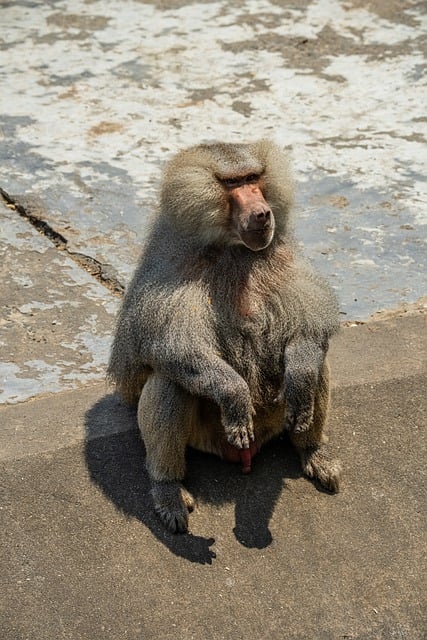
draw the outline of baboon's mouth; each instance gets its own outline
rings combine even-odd
[[[240,236],[242,241],[250,250],[255,251],[259,251],[265,248],[270,244],[274,234],[274,228],[270,225],[262,229],[249,230],[241,231]]]

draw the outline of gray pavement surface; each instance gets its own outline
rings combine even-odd
[[[158,639],[420,640],[426,638],[426,379],[427,359],[425,250],[426,208],[425,85],[423,77],[427,16],[422,2],[373,0],[281,2],[256,0],[234,2],[59,0],[48,2],[20,0],[0,3],[0,305],[0,432],[1,504],[0,636],[2,640]],[[333,400],[329,423],[331,441],[346,470],[341,494],[330,496],[302,477],[295,455],[284,438],[267,446],[255,460],[253,473],[244,478],[235,467],[209,456],[190,452],[187,484],[198,500],[188,536],[167,535],[153,514],[134,413],[121,405],[105,383],[105,367],[120,296],[134,266],[155,196],[162,163],[179,147],[209,138],[249,139],[271,136],[292,153],[298,182],[296,227],[307,254],[335,286],[341,301],[343,328],[332,344]]]
[[[135,415],[99,386],[0,408],[0,418],[18,437],[2,455],[2,546],[3,638],[81,639],[94,638],[245,638],[422,640],[426,633],[426,488],[425,479],[426,367],[420,355],[426,351],[425,315],[418,312],[346,329],[334,342],[331,355],[335,379],[329,432],[334,448],[344,463],[345,475],[342,492],[336,496],[326,494],[302,477],[295,453],[284,439],[267,446],[255,460],[253,473],[243,477],[237,468],[211,456],[190,452],[187,485],[199,500],[188,535],[175,536],[164,531],[153,514],[144,467],[144,453],[136,428]]]

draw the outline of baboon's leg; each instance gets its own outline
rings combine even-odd
[[[191,495],[180,483],[185,474],[185,452],[193,420],[195,419],[196,399],[169,380],[153,373],[147,381],[142,391],[138,406],[138,422],[146,450],[146,466],[152,482],[152,494],[156,511],[169,530],[173,532],[185,532],[188,528],[188,513],[194,508],[194,501]]]
[[[309,477],[317,479],[324,487],[333,492],[338,492],[341,472],[341,463],[329,455],[327,444],[327,438],[322,431],[326,420],[329,402],[329,367],[325,361],[319,377],[318,386],[315,397],[313,421],[309,429],[301,433],[291,433],[290,438],[299,453],[304,473]]]

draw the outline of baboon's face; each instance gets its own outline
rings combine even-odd
[[[250,144],[215,143],[195,146],[179,153],[168,163],[163,177],[161,193],[161,213],[170,219],[177,231],[184,234],[197,245],[224,247],[239,245],[253,252],[261,251],[269,246],[276,235],[282,237],[286,235],[288,216],[292,200],[292,183],[287,160],[280,148],[266,140]]]
[[[272,240],[275,228],[275,222],[273,214],[263,194],[262,176],[251,173],[243,176],[234,176],[220,179],[225,191],[230,210],[233,233],[237,242],[242,243],[252,251],[259,251],[267,247]]]

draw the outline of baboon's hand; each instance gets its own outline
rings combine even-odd
[[[233,380],[231,385],[223,384],[223,396],[221,408],[221,417],[226,437],[229,443],[239,449],[249,449],[250,442],[254,441],[253,416],[255,412],[251,399],[249,389],[245,382],[241,380]]]
[[[240,449],[248,449],[251,441],[254,441],[254,434],[252,418],[251,418],[245,423],[234,423],[225,425],[225,431],[228,442],[234,446]]]

